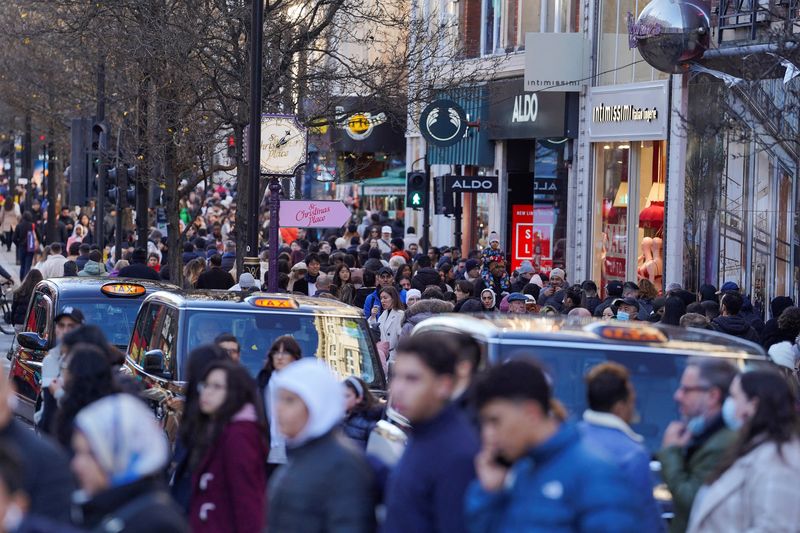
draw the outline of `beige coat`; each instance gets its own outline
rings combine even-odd
[[[7,211],[0,205],[0,232],[11,232],[18,225],[21,215],[19,206],[15,202],[13,210]]]
[[[773,532],[787,533],[800,531],[800,439],[781,446],[781,457],[774,442],[765,442],[737,461],[712,485],[703,487],[695,500],[690,517],[688,533],[740,532],[759,533]]]

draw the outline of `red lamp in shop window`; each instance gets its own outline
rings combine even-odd
[[[658,229],[663,227],[664,221],[665,184],[661,182],[655,182],[652,185],[648,198],[648,206],[641,211],[639,218],[639,226],[643,228]]]

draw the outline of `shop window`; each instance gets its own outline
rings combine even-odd
[[[770,192],[774,170],[773,164],[768,153],[762,151],[758,155],[756,161],[755,186],[753,202],[753,225],[751,278],[749,287],[753,305],[756,311],[762,313],[766,307],[767,297],[767,275],[770,269],[770,257],[773,246],[771,230],[772,226],[770,207],[772,203]]]
[[[663,241],[666,164],[664,142],[621,142],[596,145],[595,157],[596,161],[594,235],[593,278],[599,282],[603,296],[608,282],[634,280],[641,284],[644,279],[652,283],[657,292],[663,292]]]
[[[726,281],[734,281],[741,286],[743,282],[742,276],[746,262],[746,229],[748,225],[748,219],[745,207],[747,199],[746,192],[750,185],[750,158],[748,152],[749,146],[731,142],[728,146],[728,151],[731,156],[727,160],[726,175],[721,196],[720,223],[720,248],[719,275],[720,285]]]
[[[778,205],[776,221],[777,225],[776,238],[776,257],[775,296],[789,296],[790,282],[789,276],[790,272],[790,225],[793,217],[790,206],[793,195],[792,176],[787,170],[781,169],[778,186]]]

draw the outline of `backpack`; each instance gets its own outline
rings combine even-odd
[[[26,245],[27,252],[31,253],[37,251],[38,246],[38,242],[35,231],[35,224],[31,224],[31,229],[28,230],[26,237]]]

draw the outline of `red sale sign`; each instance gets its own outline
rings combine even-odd
[[[531,262],[536,272],[549,272],[552,268],[552,252],[553,230],[555,216],[552,208],[541,208],[530,205],[512,205],[512,246],[511,269],[513,270],[519,267],[523,260],[527,260]]]

